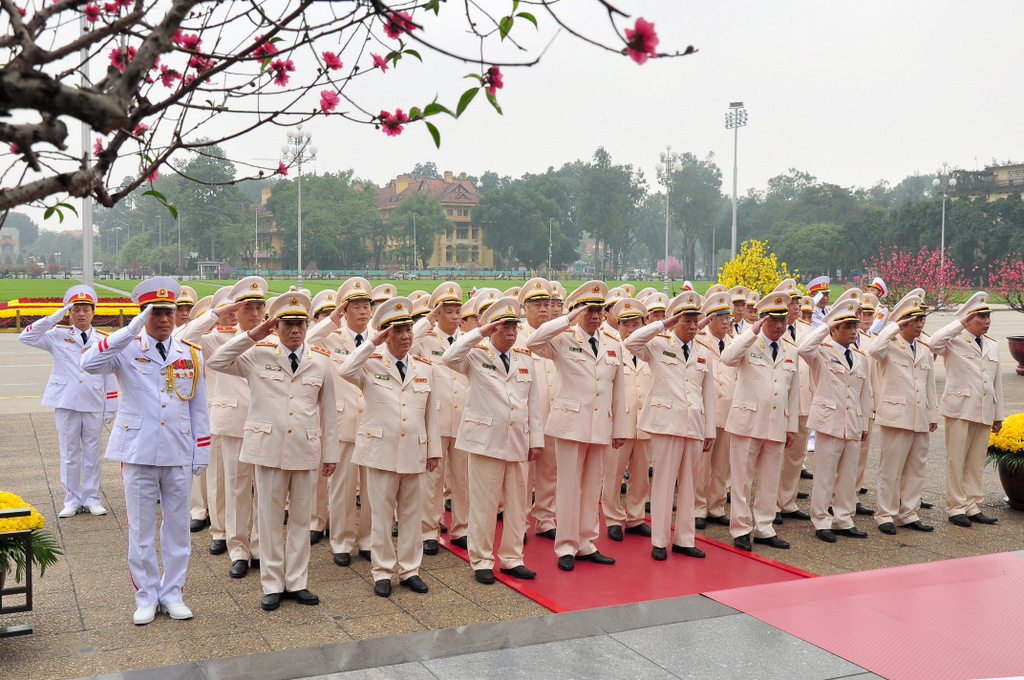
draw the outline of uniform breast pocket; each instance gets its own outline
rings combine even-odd
[[[906,403],[906,397],[902,395],[883,395],[878,411],[878,417],[887,420],[898,420],[904,416]]]
[[[580,402],[563,398],[555,398],[552,403],[552,410],[558,411],[580,413]]]
[[[316,401],[324,382],[322,377],[316,376],[303,376],[302,381],[303,388],[302,393],[302,398],[307,401]]]
[[[826,420],[830,420],[834,417],[837,406],[836,402],[832,400],[820,399],[822,400],[817,400],[812,403],[810,417],[815,417],[822,418]]]
[[[492,424],[492,417],[486,414],[475,412],[467,411],[459,433],[468,442],[479,444],[487,444],[490,440],[490,435]]]
[[[379,440],[383,438],[383,427],[364,425],[360,425],[358,432],[359,436],[371,439]]]
[[[372,378],[372,384],[364,393],[366,400],[381,403],[391,403],[394,387],[393,383],[390,379]]]
[[[284,379],[283,371],[264,371],[259,374],[261,379],[273,381],[283,381]]]
[[[532,375],[528,372],[522,372],[517,373],[517,381],[523,383],[523,382],[527,383],[532,382]]]
[[[678,358],[674,356],[664,355],[664,354],[656,358],[658,362],[665,365],[677,365],[679,362]]]
[[[750,401],[734,400],[731,413],[729,419],[729,423],[741,428],[746,428],[751,426],[756,417],[758,406],[757,402]]]

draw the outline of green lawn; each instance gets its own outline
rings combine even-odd
[[[0,302],[25,297],[63,297],[64,293],[72,286],[81,283],[76,279],[0,279]]]

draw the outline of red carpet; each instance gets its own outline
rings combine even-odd
[[[497,579],[555,613],[695,594],[709,591],[785,581],[802,580],[814,575],[754,554],[744,552],[716,540],[705,538],[698,532],[697,546],[708,554],[705,559],[696,559],[669,552],[668,560],[660,562],[651,559],[651,539],[626,533],[623,542],[612,541],[602,534],[598,542],[600,552],[616,559],[616,564],[608,566],[577,561],[574,572],[558,570],[553,541],[535,536],[531,524],[524,560],[527,567],[537,572],[536,580],[520,580],[501,574],[496,563],[494,571]],[[448,534],[441,534],[440,545],[468,561],[467,552],[450,544]],[[502,525],[499,521],[495,548],[499,545]],[[449,525],[450,515],[445,513],[444,524]]]
[[[931,680],[1017,676],[1024,674],[1024,626],[1020,626],[1024,594],[1024,557],[1006,553],[986,555],[787,582],[773,583],[705,594],[710,598],[744,612],[886,678]]]

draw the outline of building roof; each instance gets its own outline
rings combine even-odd
[[[445,172],[445,179],[433,179],[427,178],[413,179],[404,174],[390,181],[386,186],[377,189],[376,198],[378,208],[383,209],[396,206],[415,193],[423,193],[437,198],[443,204],[453,204],[476,205],[483,197],[463,172],[458,178],[454,178],[451,172]]]

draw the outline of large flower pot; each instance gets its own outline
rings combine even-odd
[[[1013,510],[1024,511],[1024,468],[1019,468],[1011,472],[1006,470],[1002,465],[998,467],[1000,480],[1007,497],[1007,502]]]
[[[1024,376],[1024,336],[1009,336],[1007,339],[1011,356],[1017,361],[1016,374]]]

